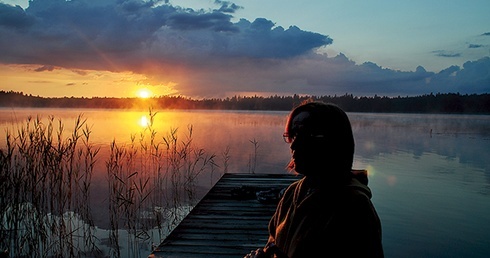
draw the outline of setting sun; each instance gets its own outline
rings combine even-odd
[[[141,98],[149,98],[151,96],[151,92],[147,89],[140,89],[138,92],[138,96]]]

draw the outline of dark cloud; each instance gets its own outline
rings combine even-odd
[[[0,26],[9,29],[22,29],[26,28],[30,26],[34,23],[34,17],[27,15],[25,11],[19,6],[13,6],[0,3]]]
[[[236,24],[242,33],[233,37],[228,39],[228,45],[231,47],[227,50],[230,55],[237,56],[248,56],[256,58],[288,58],[304,54],[318,47],[331,44],[333,40],[326,36],[319,34],[300,30],[298,27],[292,26],[287,29],[280,27],[274,27],[275,24],[271,21],[263,18],[258,18],[252,22],[242,19]]]
[[[461,55],[461,53],[456,53],[450,52],[443,50],[435,50],[437,51],[432,51],[436,56],[441,57],[451,57],[449,58],[456,57],[460,57]]]
[[[238,32],[238,30],[230,21],[231,16],[220,12],[205,13],[197,12],[188,12],[184,13],[176,13],[171,15],[168,20],[166,25],[170,26],[172,29],[179,30],[206,30],[208,29],[214,32]]]
[[[202,63],[201,58],[216,56],[226,59],[239,57],[268,58],[283,58],[299,55],[331,43],[331,39],[321,34],[303,31],[296,27],[285,30],[281,28],[273,28],[273,22],[263,19],[258,19],[252,23],[244,20],[237,23],[231,21],[230,11],[197,11],[152,1],[122,0],[103,0],[95,2],[86,0],[63,1],[59,0],[33,0],[25,11],[20,8],[2,4],[2,25],[0,33],[9,36],[0,38],[0,47],[6,55],[0,56],[0,62],[9,63],[28,63],[54,65],[63,67],[87,69],[132,70],[146,62],[158,63],[171,61],[179,63]],[[217,1],[217,3],[235,10],[240,8],[226,1]],[[19,27],[25,28],[22,33],[14,29]]]
[[[221,5],[218,11],[225,13],[235,13],[237,10],[242,9],[244,8],[231,2],[227,1],[215,0],[215,4]]]
[[[468,48],[479,48],[484,47],[484,45],[478,44],[470,44],[469,43]]]
[[[53,71],[55,68],[55,66],[49,65],[46,65],[42,66],[34,70],[34,71],[38,72],[49,71]]]
[[[462,68],[454,77],[455,82],[454,86],[457,92],[461,92],[468,93],[468,89],[480,93],[486,93],[490,92],[490,57],[485,57],[475,61],[469,61],[464,63]]]

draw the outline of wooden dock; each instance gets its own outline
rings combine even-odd
[[[215,258],[224,257],[242,257],[249,252],[265,245],[268,237],[267,227],[269,220],[275,211],[276,203],[259,201],[254,194],[258,191],[283,189],[294,181],[299,180],[298,176],[287,174],[242,174],[226,173],[158,247],[152,253],[149,257],[156,258],[211,257]]]

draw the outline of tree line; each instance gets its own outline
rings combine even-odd
[[[22,92],[6,91],[0,91],[0,107],[53,108],[137,109],[192,109],[242,110],[267,110],[288,111],[304,101],[311,99],[334,103],[348,112],[374,112],[397,113],[461,113],[490,114],[490,94],[486,93],[482,94],[434,93],[418,96],[392,97],[384,96],[360,97],[350,94],[329,96],[306,96],[302,95],[280,96],[276,95],[267,97],[257,96],[238,96],[223,98],[196,99],[180,96],[163,96],[144,99],[140,98],[78,97],[66,97],[52,98],[29,95]]]

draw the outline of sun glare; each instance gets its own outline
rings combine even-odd
[[[138,92],[138,96],[141,98],[149,98],[151,96],[151,92],[147,89],[140,89]]]

